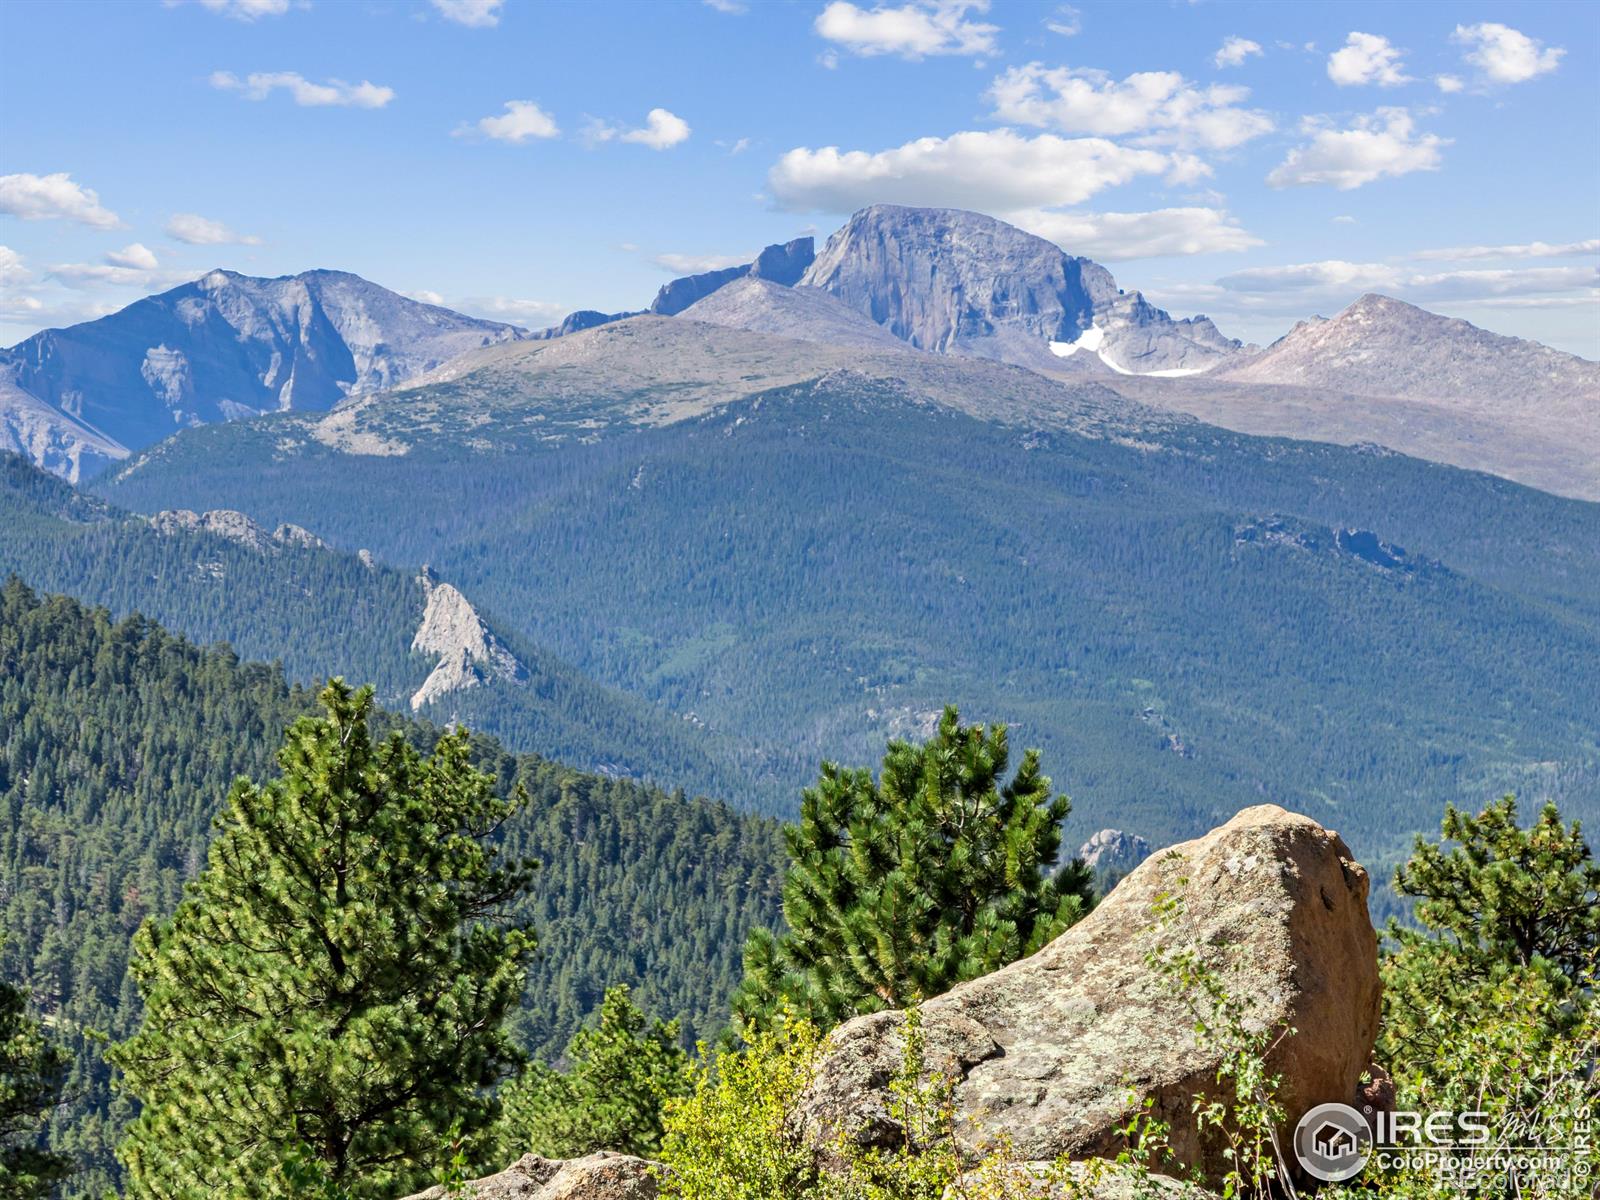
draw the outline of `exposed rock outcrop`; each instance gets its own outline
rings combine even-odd
[[[211,510],[200,514],[186,509],[162,510],[148,518],[150,524],[158,533],[169,536],[184,533],[203,532],[226,538],[263,554],[286,546],[305,548],[327,548],[327,543],[303,527],[288,523],[281,524],[270,534],[244,513],[233,510]]]
[[[1366,907],[1368,878],[1339,837],[1306,817],[1266,804],[1244,810],[1216,831],[1145,860],[1087,918],[1038,953],[927,1002],[921,1012],[929,1067],[953,1078],[959,1140],[969,1153],[1004,1142],[1021,1161],[1112,1156],[1123,1146],[1118,1128],[1132,1113],[1130,1097],[1153,1098],[1156,1116],[1172,1125],[1172,1146],[1180,1162],[1218,1173],[1218,1148],[1197,1133],[1190,1114],[1193,1097],[1215,1093],[1220,1050],[1197,1040],[1190,1001],[1149,965],[1148,954],[1182,947],[1202,953],[1231,995],[1246,1002],[1258,1029],[1298,1031],[1275,1042],[1267,1061],[1284,1078],[1280,1096],[1291,1124],[1314,1104],[1351,1099],[1374,1042],[1379,1006],[1376,939]],[[886,1011],[854,1019],[832,1033],[814,1085],[800,1106],[800,1124],[824,1148],[840,1133],[870,1146],[899,1140],[886,1089],[902,1060],[904,1014]],[[1177,915],[1159,924],[1153,914],[1163,897],[1178,902]]]
[[[1079,849],[1077,855],[1092,870],[1113,869],[1125,873],[1143,862],[1151,852],[1150,844],[1142,837],[1116,829],[1107,828],[1096,832]]]
[[[184,509],[160,511],[148,519],[158,533],[170,535],[186,532],[204,532],[227,538],[257,551],[265,552],[269,547],[271,539],[265,531],[245,514],[232,510],[215,510],[199,513]]]
[[[465,596],[452,585],[437,580],[425,567],[419,579],[426,597],[425,613],[411,645],[412,652],[439,655],[439,661],[420,688],[409,699],[413,712],[449,693],[476,687],[489,678],[518,679],[525,671],[514,655],[495,638]]]
[[[658,1195],[654,1164],[631,1156],[601,1151],[579,1159],[552,1160],[529,1154],[503,1172],[467,1183],[467,1195],[474,1200],[654,1200]],[[443,1200],[448,1195],[444,1187],[435,1187],[405,1200]]]
[[[650,306],[649,312],[666,316],[675,315],[735,280],[746,277],[762,278],[784,286],[791,286],[799,281],[814,259],[814,240],[810,237],[802,237],[783,244],[767,246],[753,262],[679,278],[663,286]]]

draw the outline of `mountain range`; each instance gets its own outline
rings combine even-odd
[[[468,349],[524,336],[512,326],[469,317],[398,295],[347,273],[322,270],[265,280],[216,269],[193,282],[137,302],[114,314],[69,328],[45,330],[0,353],[0,449],[15,450],[73,480],[185,427],[286,409],[326,410],[349,394],[393,385]]]
[[[256,393],[258,414],[194,422],[70,488],[14,464],[0,570],[262,656],[278,656],[299,680],[337,672],[377,682],[386,703],[472,723],[577,765],[681,784],[766,812],[786,812],[822,757],[871,762],[887,737],[920,732],[949,700],[977,719],[1008,719],[1078,803],[1069,841],[1111,824],[1155,841],[1197,833],[1248,802],[1275,798],[1337,825],[1380,864],[1448,800],[1512,789],[1600,813],[1600,598],[1600,509],[1554,493],[1598,496],[1594,364],[1375,297],[1259,350],[1226,338],[1206,318],[1177,319],[1119,287],[1103,267],[985,216],[884,206],[860,212],[818,250],[808,238],[769,248],[749,263],[672,282],[640,313],[580,312],[541,334],[444,317],[351,277],[318,285],[320,311],[370,315],[350,369],[318,375],[332,349],[297,360],[295,379],[324,379],[323,390]],[[149,358],[126,312],[97,324],[122,340],[63,330],[51,371],[96,348],[121,365]],[[219,358],[231,324],[193,347],[193,360]],[[140,419],[172,420],[145,382]],[[422,319],[421,350],[388,329]],[[185,413],[230,416],[210,392]]]
[[[810,237],[768,247],[751,262],[670,281],[647,307],[631,312],[579,311],[537,334],[425,304],[340,272],[316,271],[278,279],[255,279],[220,270],[98,321],[39,334],[0,354],[0,445],[72,480],[87,478],[181,428],[271,411],[331,409],[349,398],[408,383],[470,350],[526,339],[548,341],[642,316],[683,318],[855,351],[901,349],[1006,362],[1062,382],[1097,380],[1145,406],[1184,413],[1233,430],[1353,444],[1373,443],[1431,460],[1492,472],[1561,494],[1600,499],[1600,364],[1445,318],[1386,297],[1367,295],[1331,319],[1308,319],[1265,350],[1227,337],[1203,316],[1178,319],[1118,285],[1106,268],[993,218],[963,211],[882,206],[859,211],[817,251]]]

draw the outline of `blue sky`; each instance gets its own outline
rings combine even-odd
[[[218,265],[269,276],[331,266],[471,312],[538,327],[575,308],[639,308],[672,275],[745,258],[766,243],[835,229],[852,209],[877,200],[970,207],[1009,218],[1110,266],[1120,283],[1183,315],[1206,311],[1230,334],[1265,342],[1312,312],[1331,313],[1369,289],[1600,358],[1600,3],[937,3],[761,2],[550,3],[533,0],[0,0],[0,344],[116,308]]]

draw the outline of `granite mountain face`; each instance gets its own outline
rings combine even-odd
[[[118,459],[185,427],[286,409],[327,410],[350,394],[389,387],[475,347],[520,338],[524,331],[413,300],[347,273],[321,270],[268,280],[215,269],[194,282],[139,301],[112,315],[65,329],[43,331],[0,354],[0,431],[0,445],[26,452],[35,462],[75,479],[90,465]]]
[[[1177,319],[1117,283],[1103,266],[991,217],[965,211],[881,205],[859,211],[818,250],[809,236],[769,246],[747,263],[672,280],[644,310],[625,312],[579,311],[535,334],[412,301],[352,276],[323,271],[266,281],[220,271],[98,321],[40,334],[0,355],[0,445],[76,481],[184,427],[285,409],[325,409],[396,386],[465,375],[512,341],[553,342],[603,326],[669,318],[772,335],[752,374],[761,378],[821,367],[883,373],[882,357],[900,350],[898,371],[924,357],[982,359],[1019,366],[1056,385],[1103,384],[1145,409],[1183,413],[1236,431],[1355,444],[1373,443],[1428,459],[1498,474],[1564,495],[1600,499],[1600,365],[1529,342],[1502,337],[1385,297],[1366,296],[1331,321],[1308,320],[1264,351],[1227,337],[1205,316]],[[612,358],[616,379],[589,379],[594,396],[618,396],[637,372]],[[1057,394],[1069,409],[1076,403],[1071,386]],[[731,395],[754,391],[739,379]]]

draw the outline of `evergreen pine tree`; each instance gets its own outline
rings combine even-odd
[[[527,928],[503,924],[501,909],[529,883],[526,865],[498,866],[489,841],[513,808],[495,795],[493,780],[472,767],[466,732],[446,734],[425,758],[396,734],[376,741],[370,732],[371,690],[354,693],[337,679],[320,694],[326,715],[297,720],[279,753],[282,777],[262,787],[243,779],[234,785],[201,875],[169,921],[147,923],[136,939],[133,970],[145,997],[145,1023],[113,1056],[144,1109],[120,1148],[132,1197],[142,1200],[286,1200],[323,1186],[357,1200],[393,1196],[429,1182],[454,1131],[478,1136],[494,1115],[489,1089],[518,1058],[500,1026],[519,998],[535,939]]]
[[[50,1196],[55,1183],[67,1176],[71,1165],[64,1156],[41,1149],[37,1144],[43,1122],[50,1109],[58,1102],[68,1063],[67,1054],[44,1037],[40,1024],[26,1013],[26,997],[23,991],[0,980],[0,1195],[10,1200],[33,1200]]]
[[[565,1070],[557,1071],[539,1062],[531,1063],[522,1075],[502,1090],[501,1145],[506,1158],[530,1152],[553,1158],[578,1157],[601,1149],[652,1157],[659,1148],[663,1125],[662,1110],[666,1099],[688,1095],[694,1082],[689,1057],[681,1047],[678,1022],[652,1021],[632,1000],[626,984],[607,989],[596,1026],[583,1028],[573,1036],[564,1054]]]
[[[1005,780],[1009,757],[1006,727],[963,726],[954,707],[945,709],[935,736],[924,745],[891,742],[877,783],[868,772],[824,764],[818,783],[803,794],[800,822],[785,832],[791,861],[784,885],[785,934],[756,931],[746,944],[745,979],[735,1000],[735,1013],[745,1025],[763,1026],[783,1004],[825,1029],[855,1014],[915,1003],[1034,951],[1079,919],[1093,903],[1091,875],[1079,861],[1050,877],[1069,800],[1052,794],[1036,751],[1027,751],[1013,779]]]
[[[1530,827],[1519,827],[1514,797],[1506,796],[1475,816],[1448,806],[1437,845],[1418,838],[1411,859],[1396,873],[1395,890],[1418,899],[1416,929],[1389,923],[1389,946],[1382,960],[1384,1013],[1378,1055],[1399,1077],[1409,1074],[1418,1088],[1440,1087],[1460,1068],[1462,1028],[1486,1014],[1505,1013],[1512,1042],[1532,1058],[1568,1041],[1587,1011],[1592,1022],[1600,951],[1600,871],[1577,823],[1565,826],[1555,805],[1546,805]],[[1512,1026],[1506,998],[1515,996],[1516,1024]]]

